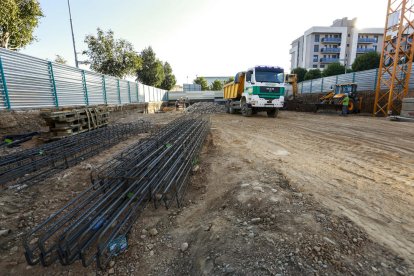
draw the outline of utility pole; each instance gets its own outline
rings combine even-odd
[[[75,60],[75,64],[78,69],[79,67],[79,62],[78,62],[76,49],[75,42],[73,27],[72,22],[71,11],[70,6],[70,2],[69,0],[67,1],[68,3],[69,14],[70,20],[71,31],[72,37],[73,45]]]

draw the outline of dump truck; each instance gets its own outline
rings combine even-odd
[[[283,107],[285,95],[284,74],[283,68],[271,66],[257,66],[236,74],[234,82],[224,85],[224,99],[226,99],[226,112],[233,114],[240,111],[243,116],[250,116],[259,112],[267,112],[268,117],[277,117],[279,109]]]

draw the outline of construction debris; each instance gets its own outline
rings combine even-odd
[[[88,131],[108,125],[109,112],[107,107],[90,107],[88,108],[75,109],[67,111],[47,112],[41,114],[44,119],[49,127],[50,131],[49,136],[50,139],[58,139]]]
[[[49,143],[41,146],[5,156],[0,157],[0,185],[8,184],[9,188],[22,189],[58,172],[75,165],[88,158],[97,154],[115,144],[133,135],[150,131],[150,123],[145,121],[140,121],[135,123],[122,124],[98,129]]]
[[[185,189],[187,180],[193,166],[197,164],[197,157],[209,130],[210,123],[206,118],[200,115],[188,115],[179,118],[159,130],[148,138],[144,139],[133,145],[96,170],[92,175],[92,185],[73,199],[57,212],[31,231],[24,239],[25,254],[28,264],[34,265],[40,262],[45,267],[59,260],[62,265],[70,265],[80,258],[83,265],[87,266],[96,261],[98,267],[102,269],[108,266],[112,257],[126,249],[128,243],[126,238],[133,224],[149,201],[153,202],[155,206],[162,204],[168,207],[175,200],[180,207]],[[159,232],[154,228],[149,231],[149,235],[155,235]]]
[[[224,105],[220,105],[216,103],[206,102],[198,102],[191,105],[187,108],[185,110],[186,113],[209,114],[218,113],[225,113],[226,109]]]

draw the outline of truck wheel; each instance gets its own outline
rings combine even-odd
[[[250,117],[252,114],[252,108],[249,108],[247,104],[244,104],[241,109],[241,111],[242,115],[246,117]]]
[[[355,103],[353,99],[350,99],[349,102],[348,109],[348,113],[350,114],[355,113],[356,107]]]
[[[236,112],[236,111],[230,104],[229,109],[229,113],[231,114],[235,114]]]
[[[227,101],[225,105],[226,109],[226,113],[230,113],[230,106],[228,102]]]
[[[274,108],[276,109],[274,109],[267,111],[267,113],[268,117],[275,118],[277,117],[278,113],[278,109]]]

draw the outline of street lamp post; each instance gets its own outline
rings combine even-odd
[[[78,61],[76,49],[75,42],[73,27],[71,13],[70,5],[70,1],[69,0],[67,1],[68,3],[69,14],[70,20],[71,31],[72,37],[73,45],[75,60],[75,64],[78,69],[79,67],[79,63]]]

